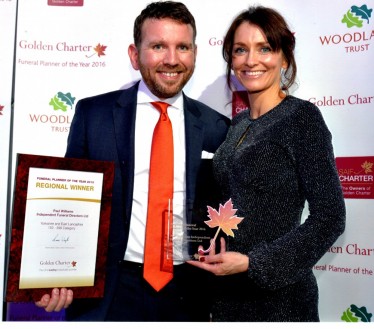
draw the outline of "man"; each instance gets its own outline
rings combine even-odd
[[[153,131],[160,114],[150,103],[160,101],[170,104],[168,110],[173,129],[174,145],[174,173],[173,218],[182,225],[174,229],[173,236],[183,234],[180,227],[192,223],[196,207],[201,206],[209,199],[209,190],[214,186],[206,186],[211,174],[209,160],[202,159],[202,154],[214,153],[225,137],[229,124],[229,119],[201,103],[186,96],[182,90],[193,74],[197,49],[195,44],[196,30],[194,18],[183,3],[168,1],[149,4],[134,21],[134,44],[129,45],[128,52],[133,69],[141,71],[142,80],[130,88],[84,99],[78,102],[69,135],[66,157],[115,161],[115,172],[107,265],[105,294],[102,299],[73,299],[73,290],[53,289],[51,296],[46,295],[35,304],[49,311],[57,311],[66,308],[67,320],[126,321],[209,321],[209,305],[204,304],[209,294],[204,279],[204,273],[178,259],[174,262],[172,280],[158,292],[143,278],[144,245],[147,217],[148,184],[151,142]]]

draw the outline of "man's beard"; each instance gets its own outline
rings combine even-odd
[[[178,80],[177,84],[175,81],[170,81],[170,83],[167,81],[160,83],[149,74],[149,70],[145,69],[141,64],[139,68],[144,81],[147,86],[153,94],[161,99],[164,99],[173,97],[181,91],[189,80],[193,73],[193,69],[189,71],[184,69],[174,69],[175,72],[184,72],[181,74],[187,74],[189,75],[184,75],[183,80]],[[169,69],[163,71],[167,72],[172,71]]]

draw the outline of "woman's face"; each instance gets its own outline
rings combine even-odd
[[[277,52],[273,51],[263,32],[258,26],[245,22],[237,28],[234,37],[232,59],[232,68],[236,77],[249,93],[270,93],[275,92],[278,94],[280,89],[281,69],[287,69],[287,64],[281,51]]]

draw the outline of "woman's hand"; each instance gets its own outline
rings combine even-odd
[[[37,306],[45,309],[45,311],[50,312],[56,311],[57,312],[61,311],[64,308],[66,308],[72,303],[73,299],[73,291],[69,289],[63,288],[59,289],[55,287],[52,291],[51,295],[47,294],[42,296],[41,300],[34,303]]]
[[[199,261],[187,261],[187,263],[210,272],[218,276],[230,275],[247,271],[249,266],[249,257],[240,253],[236,252],[226,252],[226,246],[224,238],[221,238],[220,243],[221,241],[220,253],[215,254],[215,250],[214,245],[208,255],[202,255],[199,257]]]

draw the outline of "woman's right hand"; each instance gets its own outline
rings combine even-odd
[[[230,275],[239,273],[247,271],[249,267],[249,257],[245,255],[238,252],[226,252],[226,244],[223,236],[220,240],[221,243],[220,252],[221,253],[215,254],[215,249],[214,244],[212,249],[209,251],[209,255],[200,255],[199,260],[197,261],[187,261],[187,263],[194,266],[199,268],[210,272],[218,276]]]

